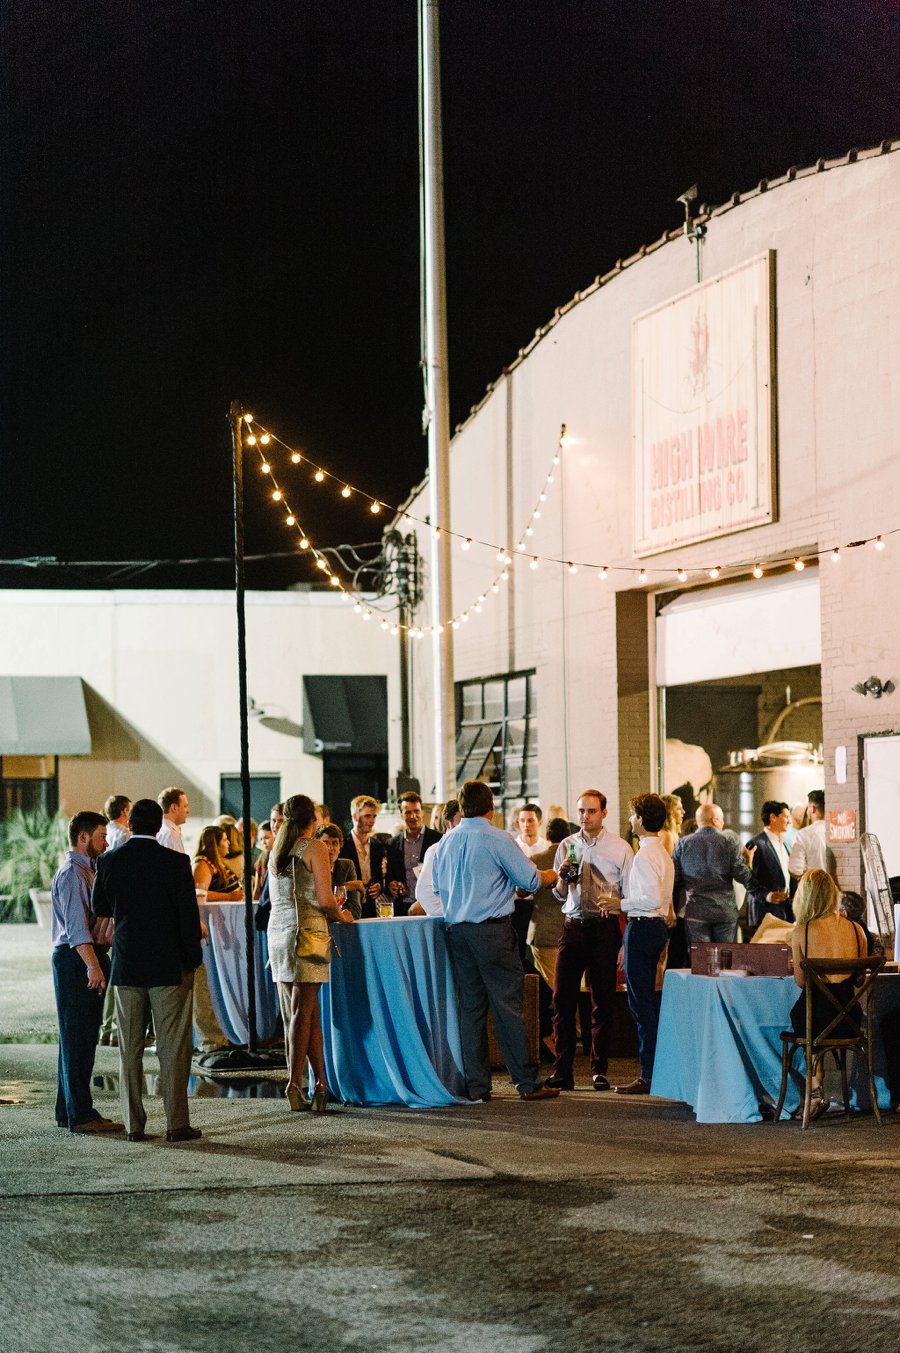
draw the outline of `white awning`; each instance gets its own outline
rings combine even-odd
[[[818,570],[809,570],[699,590],[678,596],[661,611],[656,622],[656,685],[664,687],[821,663],[821,626]]]
[[[0,755],[18,756],[45,755],[89,755],[92,747],[81,677],[0,676]]]

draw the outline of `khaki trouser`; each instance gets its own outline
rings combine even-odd
[[[160,1070],[160,1083],[167,1125],[170,1131],[189,1126],[187,1086],[191,1068],[192,1042],[191,1038],[193,973],[186,973],[180,986],[133,987],[117,985],[114,990],[119,1042],[121,1110],[126,1132],[142,1132],[147,1121],[142,1097],[144,1040],[148,1017],[152,1010]]]
[[[228,1046],[228,1041],[220,1026],[213,1010],[205,966],[201,963],[194,973],[193,994],[193,1024],[196,1030],[200,1052],[210,1052]]]

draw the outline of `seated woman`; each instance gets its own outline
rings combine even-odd
[[[226,855],[228,839],[226,830],[219,826],[214,825],[203,828],[194,859],[193,873],[196,888],[205,890],[209,901],[234,901],[243,900],[243,892],[240,880],[226,862]]]
[[[315,839],[321,840],[325,844],[328,854],[333,890],[341,886],[346,890],[346,899],[345,906],[356,921],[360,920],[365,891],[365,885],[358,879],[355,865],[353,861],[338,856],[343,845],[344,837],[341,828],[335,824],[329,823],[318,827],[315,833]]]
[[[823,870],[809,870],[802,876],[793,901],[795,919],[792,940],[794,980],[801,989],[805,988],[807,977],[800,964],[803,958],[842,961],[864,957],[867,952],[866,938],[860,926],[840,914],[841,893],[833,878]],[[836,1012],[825,994],[816,987],[813,991],[811,1036],[816,1037],[829,1025]],[[811,1070],[813,1086],[810,1120],[820,1117],[828,1110],[828,1100],[823,1085],[824,1054],[820,1054]],[[801,990],[801,994],[791,1011],[791,1023],[795,1033],[802,1037],[806,1035],[806,992]],[[854,983],[852,976],[842,979],[835,977],[826,979],[832,986],[836,999],[845,1003],[852,994]],[[849,1037],[855,1033],[846,1021],[840,1021],[828,1036]]]
[[[244,861],[244,838],[233,816],[224,814],[217,819],[215,825],[226,832],[227,840],[227,846],[224,852],[224,860],[237,878],[241,879],[243,875]]]

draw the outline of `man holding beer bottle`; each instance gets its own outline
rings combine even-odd
[[[552,891],[562,903],[564,923],[558,946],[553,1002],[556,1055],[553,1074],[546,1081],[549,1086],[563,1090],[574,1090],[573,1070],[576,1047],[576,1016],[582,977],[586,972],[592,998],[591,1067],[594,1090],[609,1090],[610,1084],[607,1077],[611,1026],[613,1017],[618,953],[621,946],[620,911],[634,856],[626,841],[603,827],[607,811],[606,796],[594,788],[583,792],[576,804],[580,830],[559,844],[553,865],[560,878]]]

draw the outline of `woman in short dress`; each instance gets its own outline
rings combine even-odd
[[[284,822],[279,831],[269,861],[269,891],[271,912],[268,929],[268,946],[273,979],[279,983],[282,1009],[290,1014],[285,1027],[289,1082],[285,1092],[292,1113],[308,1106],[321,1113],[327,1105],[323,1041],[318,1002],[320,984],[328,981],[330,956],[324,960],[297,957],[298,929],[327,935],[329,920],[353,924],[353,916],[336,904],[332,891],[329,855],[323,842],[313,839],[316,826],[314,802],[305,795],[295,795],[284,801]],[[312,1101],[304,1099],[302,1084],[307,1058],[312,1066],[315,1082]]]
[[[791,1012],[791,1023],[795,1033],[803,1037],[806,1032],[806,975],[800,966],[803,958],[845,961],[867,955],[866,938],[860,926],[840,914],[841,892],[833,879],[825,870],[808,870],[801,878],[793,902],[795,921],[792,938],[794,980],[802,991]],[[819,988],[813,987],[811,1036],[816,1037],[830,1024],[836,1013],[835,1008]],[[812,1069],[812,1094],[811,1121],[826,1113],[829,1105],[823,1082],[824,1055],[820,1055]],[[845,1005],[852,995],[854,983],[853,977],[827,978],[837,999]],[[829,1036],[838,1037],[854,1037],[854,1030],[843,1021],[838,1023]]]

